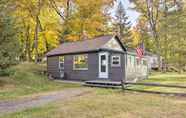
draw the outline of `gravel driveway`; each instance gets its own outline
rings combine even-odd
[[[72,89],[68,89],[60,91],[47,93],[42,95],[39,95],[36,97],[25,98],[16,100],[6,101],[0,101],[0,116],[5,115],[3,114],[9,113],[21,111],[29,108],[38,107],[57,100],[66,100],[71,98],[74,97],[80,96],[86,94],[90,92],[91,91],[87,89],[89,88],[82,89],[84,88],[76,88]]]

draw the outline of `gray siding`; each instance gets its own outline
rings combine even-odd
[[[58,70],[59,64],[58,63],[59,59],[58,56],[54,56],[56,57],[48,57],[47,60],[47,69],[48,73],[52,75],[52,76],[56,78],[59,77],[59,68]]]
[[[82,81],[89,80],[93,80],[97,79],[98,75],[98,57],[97,53],[89,53],[88,56],[88,70],[73,70],[73,55],[66,55],[65,57],[64,70],[66,75],[66,79],[73,80],[84,80]]]
[[[88,56],[88,70],[73,70],[73,56],[75,55],[65,55],[64,68],[65,75],[65,79],[70,80],[79,80],[83,81],[88,80],[102,79],[98,78],[99,70],[99,60],[98,53],[89,53]],[[109,76],[108,80],[117,81],[121,81],[122,78],[124,78],[124,56],[123,54],[119,54],[121,55],[121,67],[112,67],[111,64],[111,55],[115,54],[117,53],[110,53],[109,56]],[[58,58],[57,56],[55,57],[48,57],[47,61],[48,63],[48,67],[47,65],[48,71],[48,72],[54,76],[54,77],[58,78],[60,77],[59,75],[58,62]]]
[[[125,75],[123,74],[125,74],[124,71],[124,55],[123,54],[111,53],[110,52],[109,59],[109,79],[111,79],[113,81],[122,81],[120,80],[124,79]],[[121,61],[121,66],[119,67],[112,67],[111,62],[111,56],[114,55],[116,55],[114,54],[120,55],[121,59],[120,57]]]

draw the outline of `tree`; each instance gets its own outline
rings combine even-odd
[[[184,50],[185,45],[186,47],[186,42],[185,38],[186,36],[184,32],[186,31],[185,28],[186,30],[185,22],[186,24],[185,11],[185,7],[183,7],[184,4],[180,1],[171,1],[165,0],[164,3],[165,8],[162,10],[164,10],[164,14],[161,20],[160,26],[159,27],[160,31],[159,35],[160,33],[161,38],[160,38],[162,50],[162,56],[164,56],[164,60],[168,63],[171,63],[178,68],[179,72],[181,72],[181,71],[185,65],[185,56],[186,50]],[[172,21],[176,21],[177,22],[172,22]],[[175,7],[176,6],[178,7]]]
[[[12,12],[17,19],[18,21],[16,25],[18,25],[22,28],[22,32],[19,33],[20,36],[21,34],[20,41],[22,49],[22,53],[21,57],[22,61],[33,61],[33,59],[38,60],[35,57],[41,58],[50,50],[55,47],[59,44],[59,29],[61,29],[60,18],[56,13],[51,6],[50,2],[47,0],[17,0],[12,3],[16,6],[14,11],[12,11]]]
[[[160,56],[162,56],[166,62],[179,68],[179,70],[184,66],[185,61],[184,60],[186,51],[184,49],[185,45],[186,47],[185,36],[185,25],[186,21],[185,16],[185,5],[181,0],[134,0],[136,1],[132,1],[137,5],[135,9],[139,11],[141,14],[140,19],[143,19],[144,22],[147,22],[145,24],[148,29],[146,31],[148,36],[146,41],[146,48],[158,54],[160,60]],[[144,26],[139,28],[141,32],[142,31],[143,31]],[[143,37],[146,36],[144,33],[141,33]],[[142,38],[145,39],[147,38]]]
[[[160,17],[160,13],[159,9],[161,4],[160,0],[130,0],[133,1],[136,5],[135,9],[141,13],[141,17],[145,18],[144,21],[145,19],[148,23],[149,28],[149,32],[150,32],[153,38],[155,46],[156,46],[156,52],[158,56],[159,68],[160,69],[161,62],[160,60],[161,52],[160,41],[158,31],[158,22]]]
[[[4,69],[16,63],[17,63],[20,52],[19,42],[18,38],[18,33],[19,29],[16,26],[16,21],[14,17],[10,16],[9,11],[10,13],[9,9],[12,7],[10,7],[10,3],[6,0],[1,0],[0,3],[0,50],[1,48],[0,53],[0,69]],[[6,3],[6,7],[5,9],[5,5]]]
[[[106,25],[107,23],[109,18],[108,14],[106,14],[105,9],[106,9],[112,5],[113,1],[114,0],[98,0],[100,1],[90,0],[85,1],[83,0],[75,0],[77,1],[70,0],[65,0],[66,1],[62,8],[64,11],[64,13],[61,13],[59,7],[58,7],[61,2],[62,4],[62,1],[58,0],[56,3],[54,0],[50,0],[53,5],[53,7],[57,13],[61,18],[63,23],[62,31],[61,32],[61,36],[63,39],[62,43],[63,42],[66,41],[70,41],[83,40],[84,37],[89,38],[99,35],[105,34],[107,32],[105,23]],[[69,1],[70,1],[70,5],[69,2]],[[73,5],[73,9],[72,7]]]
[[[125,9],[124,7],[121,1],[120,1],[117,7],[115,15],[114,24],[115,25],[114,28],[116,31],[117,33],[118,31],[119,36],[123,39],[122,42],[126,44],[130,42],[131,40],[131,26],[130,28],[131,22],[129,20],[128,15],[127,17]]]

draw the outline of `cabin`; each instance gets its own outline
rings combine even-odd
[[[102,80],[121,82],[121,80],[126,80],[130,77],[130,80],[134,80],[140,77],[141,78],[146,78],[147,76],[147,71],[141,72],[139,71],[143,70],[140,65],[144,63],[139,62],[135,66],[136,61],[132,62],[132,58],[131,57],[135,58],[136,58],[136,54],[134,53],[130,53],[124,45],[123,45],[118,36],[106,35],[104,36],[100,36],[90,40],[86,40],[74,42],[64,43],[63,44],[47,53],[47,70],[48,74],[52,76],[53,78],[60,79],[78,81]],[[144,64],[144,66],[148,66],[146,65]]]

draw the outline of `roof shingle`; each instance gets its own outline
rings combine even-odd
[[[78,41],[79,42],[64,43],[62,44],[58,47],[52,50],[45,55],[50,56],[65,54],[74,53],[86,52],[93,51],[94,51],[98,50],[111,39],[112,39],[113,36],[111,35],[106,35],[104,36],[100,36],[90,40]]]

